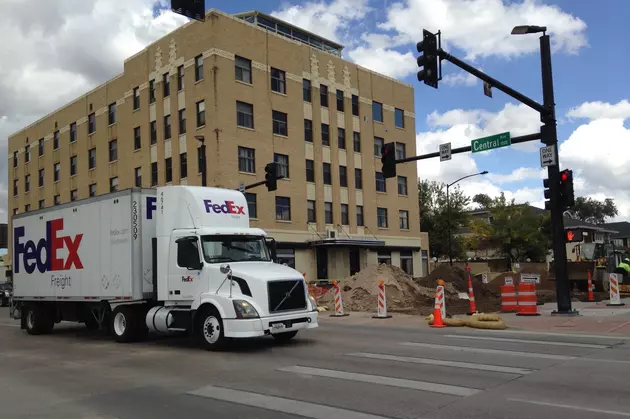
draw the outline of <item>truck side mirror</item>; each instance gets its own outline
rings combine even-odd
[[[271,238],[267,238],[269,239],[266,239],[267,245],[269,249],[271,254],[271,258],[274,263],[277,262],[277,248],[275,239]]]

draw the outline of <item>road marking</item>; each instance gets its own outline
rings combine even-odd
[[[18,324],[10,324],[0,323],[0,326],[11,327],[20,327],[20,325]]]
[[[617,416],[630,417],[630,413],[625,412],[605,410],[592,408],[582,407],[577,406],[560,404],[527,400],[512,398],[507,398],[508,401],[518,402],[532,404],[543,406],[552,407],[562,408],[574,410],[583,411],[601,414],[615,415]]]
[[[444,349],[475,353],[493,354],[513,356],[518,356],[534,358],[539,358],[559,360],[572,360],[577,358],[572,356],[536,353],[490,349],[466,347],[434,344],[411,342],[404,342],[399,344],[406,346],[421,347],[435,349]]]
[[[332,418],[341,419],[388,419],[384,417],[355,411],[295,400],[224,388],[211,386],[207,386],[188,393],[188,394],[218,400],[279,412],[315,419],[328,419]]]
[[[355,353],[350,353],[346,355],[374,359],[421,364],[452,367],[505,373],[523,375],[529,374],[534,371],[530,369],[499,366],[484,364],[450,361],[425,358],[398,356],[384,354],[366,353],[359,352]]]
[[[428,382],[365,374],[340,371],[298,366],[279,368],[279,371],[333,378],[369,383],[419,390],[465,397],[476,394],[482,390],[465,387],[447,385]]]
[[[590,344],[580,343],[546,341],[519,339],[492,337],[480,336],[466,335],[446,335],[443,337],[451,338],[481,340],[504,342],[518,343],[535,344],[555,346],[578,347],[584,348],[599,349],[604,349],[611,348],[611,345]]]
[[[622,336],[600,335],[588,334],[566,333],[545,332],[541,332],[518,330],[493,330],[489,329],[484,331],[484,333],[501,334],[517,334],[528,335],[551,336],[569,337],[580,338],[610,339],[613,340],[630,340],[630,336]]]

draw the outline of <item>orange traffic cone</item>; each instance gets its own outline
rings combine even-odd
[[[588,274],[588,301],[591,302],[595,302],[594,289],[592,281],[591,272],[589,269]]]
[[[468,271],[468,284],[469,302],[469,306],[470,308],[468,313],[466,314],[471,315],[477,313],[477,311],[474,293],[473,285],[470,273],[470,268],[468,262],[466,265],[466,271]]]
[[[442,328],[447,326],[443,323],[442,314],[441,300],[443,297],[444,289],[443,284],[443,280],[438,280],[438,286],[436,292],[435,303],[434,307],[433,322],[430,326],[436,328]]]

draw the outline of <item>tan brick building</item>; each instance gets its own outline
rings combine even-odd
[[[149,187],[167,184],[201,185],[199,170],[199,135],[207,145],[208,185],[231,188],[264,180],[264,166],[275,159],[288,179],[279,180],[276,192],[268,192],[264,186],[248,191],[253,226],[263,228],[278,241],[281,259],[307,274],[307,279],[339,279],[369,264],[388,260],[418,276],[427,272],[428,236],[420,231],[415,164],[398,166],[399,179],[381,179],[380,144],[397,141],[397,155],[415,155],[414,88],[341,59],[342,46],[256,11],[232,16],[210,9],[205,22],[189,22],[125,61],[123,73],[9,138],[9,212],[21,213],[136,186]]]

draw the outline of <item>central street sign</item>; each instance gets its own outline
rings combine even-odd
[[[534,273],[521,273],[521,278],[520,282],[523,283],[531,283],[540,284],[540,274]]]
[[[487,151],[493,149],[504,147],[511,145],[511,137],[509,132],[502,133],[486,137],[472,140],[471,145],[472,153]]]
[[[540,157],[541,167],[545,167],[557,165],[556,161],[555,144],[550,146],[540,148]]]
[[[452,160],[451,159],[451,142],[439,145],[440,161]]]

